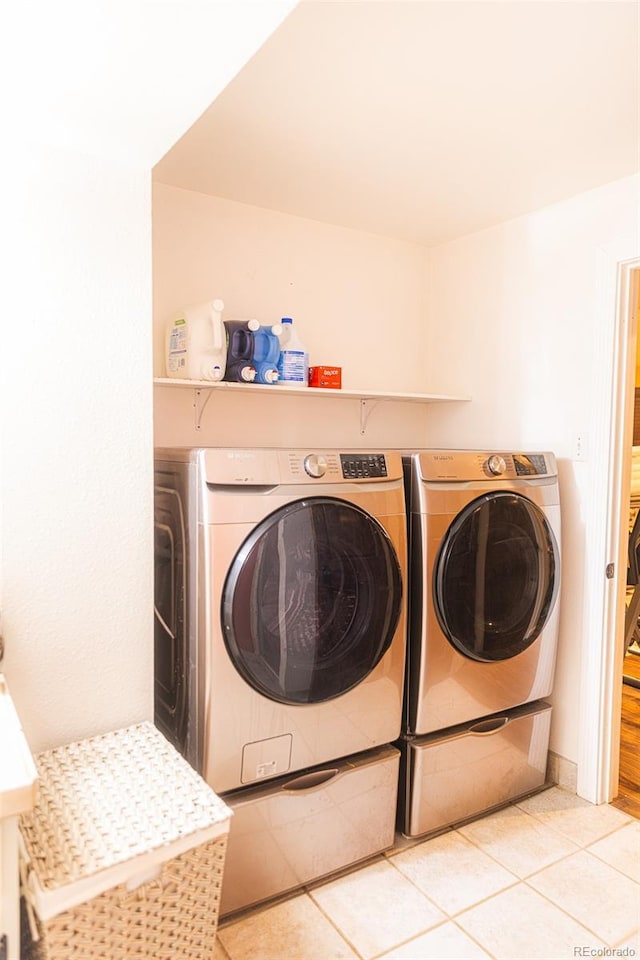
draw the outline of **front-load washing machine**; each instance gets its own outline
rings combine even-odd
[[[401,454],[394,452],[357,452],[192,448],[155,451],[155,612],[155,722],[220,794],[390,743],[398,737],[401,726],[405,648],[404,582],[406,570],[406,522]]]
[[[409,537],[410,595],[409,634],[404,729],[407,734],[420,735],[448,728],[548,696],[552,689],[557,647],[560,570],[560,502],[556,460],[551,453],[501,453],[431,450],[404,456]]]
[[[560,508],[556,461],[551,453],[493,453],[435,450],[404,456],[409,536],[409,610],[408,647],[398,812],[398,828],[410,838],[432,833],[510,801],[545,785],[551,708],[543,698],[551,694],[556,656],[560,575]]]

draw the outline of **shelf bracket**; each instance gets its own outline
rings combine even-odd
[[[200,431],[201,427],[201,422],[204,411],[211,396],[213,390],[209,389],[204,391],[201,389],[196,389],[194,392],[194,426],[196,431]]]
[[[373,407],[377,405],[378,400],[374,400],[360,399],[360,433],[363,437],[366,432],[366,425],[370,414]]]

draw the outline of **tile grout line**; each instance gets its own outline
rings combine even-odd
[[[397,867],[398,872],[422,894],[436,909],[445,914],[447,921],[456,923],[457,919],[465,913],[483,904],[502,893],[514,888],[524,881],[516,875],[493,857],[489,857],[499,866],[513,877],[513,881],[499,890],[495,891],[452,913],[450,913],[443,907],[438,904],[422,890],[417,885],[411,878],[407,876]],[[429,932],[429,930],[441,925],[441,922],[423,932]],[[483,851],[479,848],[475,848]]]
[[[611,948],[611,944],[607,943],[602,936],[598,934],[592,929],[553,900],[544,893],[530,886],[525,879],[523,883],[535,894],[539,896],[562,913],[573,922],[576,923],[592,935],[598,941],[603,943],[607,948]]]
[[[592,934],[598,940],[602,941],[609,948],[615,948],[615,943],[607,943],[602,936],[598,934],[557,902],[542,891],[538,890],[529,883],[529,880],[535,877],[549,869],[576,855],[575,853],[569,853],[558,860],[527,875],[522,882],[526,884],[528,888],[542,897],[554,906],[572,920],[582,926]],[[594,854],[586,847],[579,847],[578,852],[586,854],[598,862],[608,867],[613,870],[619,875],[635,885],[640,895],[640,884],[612,864],[602,860]],[[638,930],[637,926],[631,935]],[[605,836],[610,836],[613,834],[608,834]]]
[[[379,960],[384,957],[391,951],[395,951],[410,945],[416,940],[444,926],[449,923],[453,924],[459,931],[467,937],[487,955],[490,960],[497,960],[494,954],[489,951],[450,917],[446,916],[443,920],[437,923],[432,927],[396,944],[387,950],[372,956],[367,960]]]
[[[526,881],[576,855],[576,853],[585,853],[601,864],[613,870],[622,877],[634,884],[640,893],[640,882],[635,879],[615,865],[597,855],[587,847],[578,847],[576,851],[570,852],[549,863],[530,872],[522,880]],[[600,841],[594,841],[595,844]]]
[[[425,930],[415,936],[422,936],[446,922],[452,922],[467,936],[472,936],[457,923],[457,919],[466,912],[490,900],[494,897],[517,886],[523,881],[510,870],[479,847],[472,845],[477,849],[484,853],[497,865],[501,867],[504,871],[512,876],[513,881],[502,888],[487,895],[455,912],[451,913],[436,902],[427,894],[409,877],[404,874],[394,863],[392,864],[401,876],[415,887],[417,891],[429,901],[436,909],[445,914],[446,919]],[[449,832],[457,834],[457,829]],[[458,834],[463,840],[468,839]],[[423,843],[429,843],[426,839]],[[486,952],[485,948],[478,944]]]
[[[331,917],[327,915],[321,906],[311,897],[312,901],[358,956],[359,960],[374,960],[383,956],[391,950],[395,950],[402,946],[410,943],[414,940],[445,924],[451,920],[451,917],[420,889],[417,886],[411,879],[407,877],[396,867],[392,864],[398,873],[403,879],[411,884],[422,897],[435,909],[444,915],[442,920],[429,927],[424,928],[406,940],[396,943],[387,949],[368,958],[364,958],[347,937],[336,924]],[[392,859],[382,854],[374,862],[391,862]],[[305,891],[309,894],[305,887]]]
[[[561,829],[542,816],[525,809],[518,802],[513,805],[516,809],[560,835],[569,840],[581,849],[585,848],[584,844],[580,843]],[[612,828],[594,840],[587,842],[591,844],[614,834],[619,830],[633,823],[635,819],[631,815],[619,810],[610,803],[602,804],[591,804],[587,801],[584,802],[588,805],[582,809],[594,808],[593,809],[610,807],[626,818],[626,822],[620,824]],[[571,794],[567,791],[562,791],[581,800],[576,794]]]
[[[525,878],[518,876],[512,869],[508,867],[478,841],[471,837],[468,837],[463,834],[456,831],[461,838],[469,843],[492,860],[493,862],[504,870],[513,875],[517,882],[522,882]],[[558,858],[558,860],[546,865],[539,869],[544,869],[553,863],[563,859],[567,856],[573,855],[583,848],[575,845],[576,849]],[[539,871],[536,870],[526,875],[528,877]]]
[[[308,888],[304,886],[303,890],[305,896],[309,899],[312,904],[327,921],[333,929],[337,932],[340,937],[353,952],[359,960],[366,960],[360,952],[322,907],[312,896]]]
[[[606,865],[615,870],[622,876],[634,883],[640,891],[640,881],[635,879],[635,877],[631,876],[615,865],[604,859],[589,848],[584,848],[584,852],[588,853],[601,863]]]
[[[499,960],[494,953],[481,943],[469,932],[462,927],[456,920],[452,919],[451,922],[455,924],[456,928],[462,932],[466,936],[493,960]]]

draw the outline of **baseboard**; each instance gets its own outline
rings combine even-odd
[[[577,764],[549,750],[547,768],[547,780],[568,791],[573,793],[577,793]]]

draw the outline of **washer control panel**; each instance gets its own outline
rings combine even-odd
[[[327,484],[337,483],[378,482],[401,480],[403,475],[401,455],[395,451],[362,451],[350,453],[326,449],[315,450],[301,450],[280,451],[277,455],[280,467],[280,483]]]
[[[388,474],[387,469],[386,458],[384,454],[340,454],[340,459],[343,477],[346,479],[375,479],[386,478]]]
[[[327,449],[316,450],[296,449],[197,448],[197,455],[203,482],[214,487],[241,485],[246,486],[273,487],[290,484],[310,486],[351,483],[402,481],[403,476],[402,455],[397,451],[364,451],[348,453]],[[186,457],[189,451],[172,451]]]

